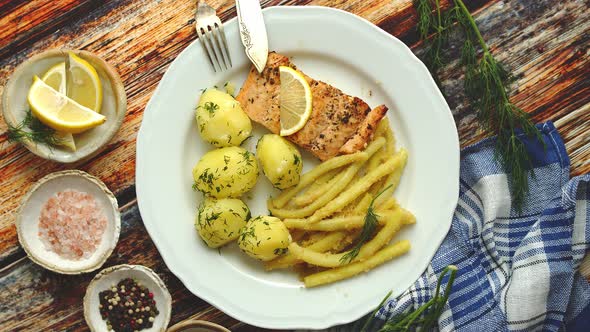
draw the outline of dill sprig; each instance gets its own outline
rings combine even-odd
[[[461,53],[461,62],[465,69],[464,90],[471,104],[476,110],[479,121],[484,129],[496,135],[495,157],[501,164],[508,175],[514,199],[514,207],[520,212],[525,197],[528,193],[528,171],[531,167],[531,161],[523,141],[517,134],[517,130],[522,130],[526,136],[536,138],[542,143],[541,134],[531,121],[530,116],[510,101],[509,94],[510,86],[513,81],[512,75],[494,57],[490,51],[469,11],[462,0],[452,0],[451,8],[443,13],[439,0],[414,0],[419,15],[418,30],[420,37],[426,42],[427,48],[424,60],[440,86],[438,71],[444,64],[442,53],[447,43],[450,28],[456,23],[463,33],[465,38]],[[430,7],[434,3],[435,8]]]
[[[61,145],[63,142],[61,138],[57,136],[55,130],[43,124],[43,123],[33,116],[31,111],[27,109],[23,120],[15,126],[8,124],[8,128],[7,137],[9,141],[23,143],[27,140],[37,143],[46,144],[51,148],[52,146]]]
[[[378,216],[374,210],[374,203],[377,198],[393,185],[389,185],[375,196],[370,203],[364,218],[364,222],[363,227],[360,234],[356,240],[356,245],[340,258],[340,263],[345,264],[350,263],[353,259],[357,257],[363,245],[372,238],[374,234],[378,224]]]
[[[457,271],[457,267],[453,265],[448,265],[440,274],[437,281],[437,285],[434,297],[430,299],[427,303],[418,308],[396,316],[393,320],[386,322],[379,332],[399,332],[412,331],[419,327],[421,331],[432,331],[438,320],[448,300]],[[386,299],[390,296],[391,292],[389,292],[381,303],[369,317],[365,323],[361,331],[364,332],[370,325],[374,318],[377,311],[384,303]],[[444,293],[440,291],[441,285],[444,278],[448,273],[449,276]]]

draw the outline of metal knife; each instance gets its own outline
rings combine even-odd
[[[263,70],[266,64],[268,55],[268,43],[267,34],[259,0],[236,0],[236,6],[241,40],[245,48],[246,54],[251,61],[260,73]]]

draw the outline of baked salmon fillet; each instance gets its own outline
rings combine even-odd
[[[312,112],[306,124],[302,129],[286,138],[314,155],[323,161],[340,154],[348,154],[363,150],[372,138],[373,133],[379,122],[387,112],[387,106],[381,105],[373,109],[361,99],[345,94],[340,90],[326,83],[314,79],[302,73],[311,87],[312,97]],[[252,120],[262,125],[277,135],[280,130],[280,108],[279,103],[280,81],[279,66],[288,66],[296,69],[295,65],[285,56],[271,51],[265,68],[260,75],[253,65],[247,78],[236,98],[241,104],[242,108]]]

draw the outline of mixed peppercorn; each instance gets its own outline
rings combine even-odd
[[[155,318],[159,313],[156,307],[156,303],[153,297],[153,293],[146,287],[131,278],[122,279],[117,285],[112,284],[110,289],[100,292],[99,297],[100,301],[99,308],[101,316],[106,322],[108,331],[125,332],[132,332],[152,327]]]

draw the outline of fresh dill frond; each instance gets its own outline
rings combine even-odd
[[[26,110],[24,119],[15,126],[8,124],[8,130],[7,137],[9,141],[23,143],[28,140],[37,143],[46,144],[51,148],[52,146],[61,145],[63,142],[61,138],[57,135],[55,130],[43,124],[43,123],[33,116],[31,110]]]
[[[447,40],[447,30],[443,25],[444,22],[442,17],[441,10],[439,4],[439,0],[435,0],[436,4],[436,15],[430,14],[433,16],[430,21],[431,23],[431,29],[435,34],[433,38],[429,40],[429,46],[425,55],[425,61],[432,72],[436,74],[444,65],[443,51],[443,47]]]
[[[477,110],[477,117],[483,128],[497,136],[497,143],[495,149],[495,157],[500,163],[508,175],[511,188],[513,193],[515,210],[521,211],[528,189],[528,171],[531,167],[531,161],[523,142],[517,134],[517,130],[522,130],[526,136],[535,138],[542,142],[541,134],[531,121],[529,115],[510,101],[509,94],[512,76],[492,55],[473,18],[462,0],[452,0],[450,10],[443,12],[439,0],[414,0],[419,17],[417,29],[427,48],[424,58],[425,63],[433,74],[437,84],[441,85],[437,73],[444,64],[442,53],[447,44],[449,32],[456,22],[465,37],[461,52],[461,62],[465,69],[464,90],[472,106]]]
[[[423,41],[426,47],[426,51],[423,58],[425,63],[435,78],[437,85],[441,85],[437,74],[441,68],[445,65],[446,61],[443,51],[448,40],[450,29],[456,16],[455,10],[442,11],[439,0],[414,0],[414,4],[417,10],[419,19],[417,25],[417,29],[420,37]],[[434,10],[430,5],[434,4]]]
[[[363,226],[361,233],[356,240],[356,245],[340,258],[340,264],[348,264],[357,257],[363,245],[372,238],[378,225],[378,216],[374,210],[374,203],[377,198],[391,187],[393,185],[389,185],[375,196],[371,201],[366,213]]]
[[[465,91],[471,102],[478,112],[478,119],[485,129],[495,134],[497,138],[495,149],[495,156],[508,174],[513,194],[515,208],[520,211],[524,202],[525,197],[528,193],[528,170],[533,167],[524,143],[517,135],[517,129],[522,130],[526,136],[533,137],[542,142],[541,133],[532,122],[529,115],[510,101],[509,92],[513,77],[492,55],[468,9],[461,0],[455,0],[455,6],[459,23],[467,33],[465,42],[462,52],[462,62],[466,68]],[[483,53],[477,62],[477,51],[473,44],[478,44]]]
[[[430,4],[430,0],[414,0],[414,5],[418,13],[419,20],[417,24],[418,32],[421,40],[426,40],[430,33],[431,24],[432,18],[432,10]]]
[[[422,331],[432,331],[439,318],[442,313],[450,295],[457,271],[457,267],[453,265],[448,265],[440,274],[437,281],[437,285],[434,297],[430,299],[427,303],[418,308],[405,313],[401,314],[386,322],[379,332],[399,332],[414,331],[418,328]],[[390,292],[367,320],[360,332],[366,331],[373,319],[378,309],[380,308],[391,293]],[[448,274],[449,276],[444,293],[440,291],[441,285],[444,278]]]

